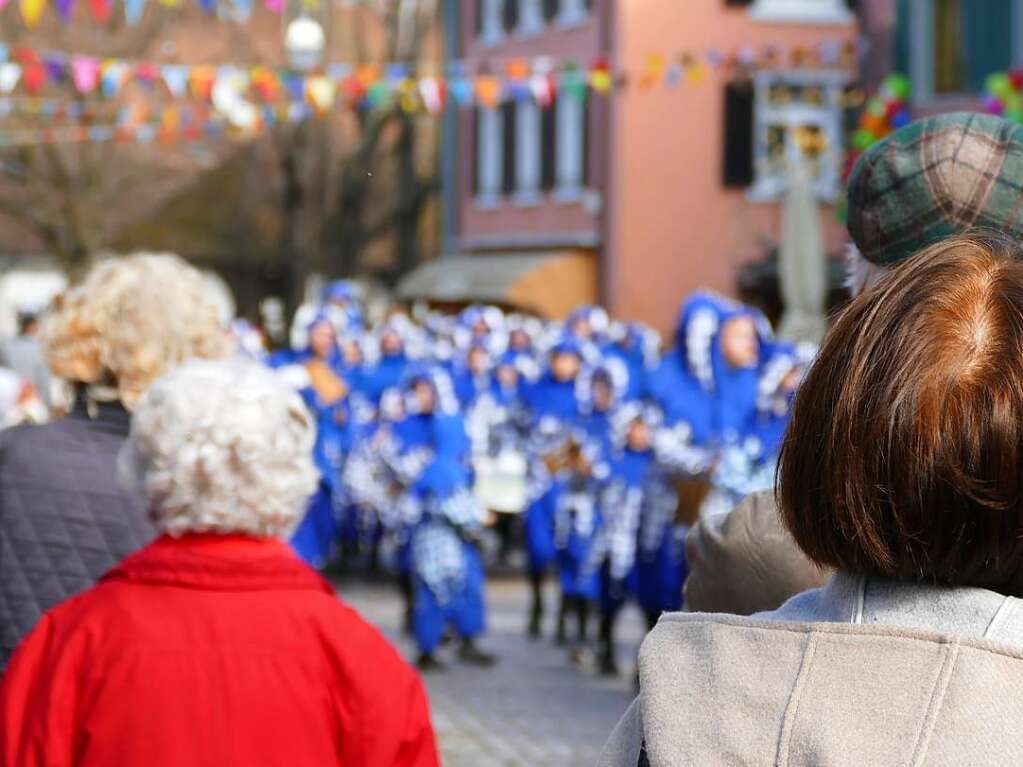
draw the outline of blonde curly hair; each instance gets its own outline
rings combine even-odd
[[[192,357],[217,358],[230,354],[230,340],[220,320],[218,304],[202,274],[175,255],[142,253],[101,262],[92,268],[81,283],[60,297],[43,321],[41,331],[45,355],[54,375],[79,384],[109,384],[117,388],[122,403],[130,409],[147,387],[166,370]]]
[[[263,537],[286,536],[295,528],[319,480],[312,458],[316,427],[301,397],[276,374],[255,362],[237,358],[221,361],[193,360],[174,369],[148,388],[133,413],[130,437],[119,455],[119,472],[123,483],[142,494],[157,529],[174,536],[197,532],[240,533]]]

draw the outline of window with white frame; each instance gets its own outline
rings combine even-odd
[[[488,44],[500,42],[505,37],[504,22],[504,8],[505,2],[517,2],[517,0],[480,0],[476,10],[480,14],[479,25],[479,36],[481,41]]]
[[[853,21],[854,17],[845,0],[755,0],[750,9],[750,14],[753,19],[769,22],[803,23],[808,24],[847,24]]]
[[[543,0],[520,0],[519,16],[518,21],[517,34],[526,36],[539,34],[544,28],[544,15]]]
[[[574,26],[585,22],[588,17],[588,11],[587,0],[561,0],[557,20],[558,25],[563,26]]]
[[[503,123],[501,110],[494,108],[480,108],[478,112],[476,145],[477,157],[477,201],[480,205],[491,206],[499,203],[502,193],[504,180],[503,175]]]
[[[896,0],[896,70],[908,75],[913,83],[914,99],[918,101],[980,93],[988,75],[1023,64],[1023,0]]]
[[[585,125],[586,113],[584,99],[563,92],[558,98],[555,106],[556,112],[555,197],[562,201],[570,201],[578,199],[581,195],[584,180],[585,158]]]
[[[518,204],[529,205],[538,203],[540,199],[541,171],[541,120],[540,109],[533,99],[524,99],[516,104],[515,129],[516,133],[515,174],[515,199]]]
[[[838,195],[841,187],[841,168],[844,144],[843,131],[842,92],[847,82],[846,76],[840,72],[812,71],[765,72],[754,74],[754,183],[748,192],[750,198],[756,200],[775,200],[785,192],[788,169],[799,163],[805,164],[819,199],[831,201]]]

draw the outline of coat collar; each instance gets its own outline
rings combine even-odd
[[[90,423],[95,428],[119,436],[127,437],[130,429],[131,415],[120,401],[97,400],[90,398],[83,388],[77,394],[71,411],[68,417],[74,420]]]
[[[319,591],[334,594],[333,588],[313,570],[298,559],[288,546],[280,540],[237,535],[190,534],[176,539],[165,535],[123,561],[101,579],[110,582],[120,581],[153,586],[163,586],[218,591],[258,591],[281,590]]]
[[[780,621],[876,624],[931,631],[960,636],[987,639],[1023,647],[1023,600],[981,588],[945,586],[908,581],[837,573],[821,588],[802,593],[792,598],[777,610],[760,616]]]

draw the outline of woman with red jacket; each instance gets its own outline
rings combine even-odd
[[[261,765],[375,767],[434,767],[439,763],[426,698],[419,678],[379,633],[335,597],[333,590],[280,540],[292,530],[317,480],[311,461],[314,426],[299,396],[253,362],[193,362],[175,370],[148,389],[134,413],[130,438],[121,455],[122,473],[135,481],[162,536],[107,574],[96,586],[50,610],[20,646],[0,682],[0,767]]]

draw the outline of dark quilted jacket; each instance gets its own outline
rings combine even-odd
[[[117,453],[128,432],[129,414],[118,405],[101,405],[92,419],[81,405],[66,418],[44,426],[24,426],[0,432],[0,670],[5,666],[13,650],[47,609],[94,584],[105,573],[122,559],[150,541],[155,536],[139,503],[119,488],[116,467]]]

